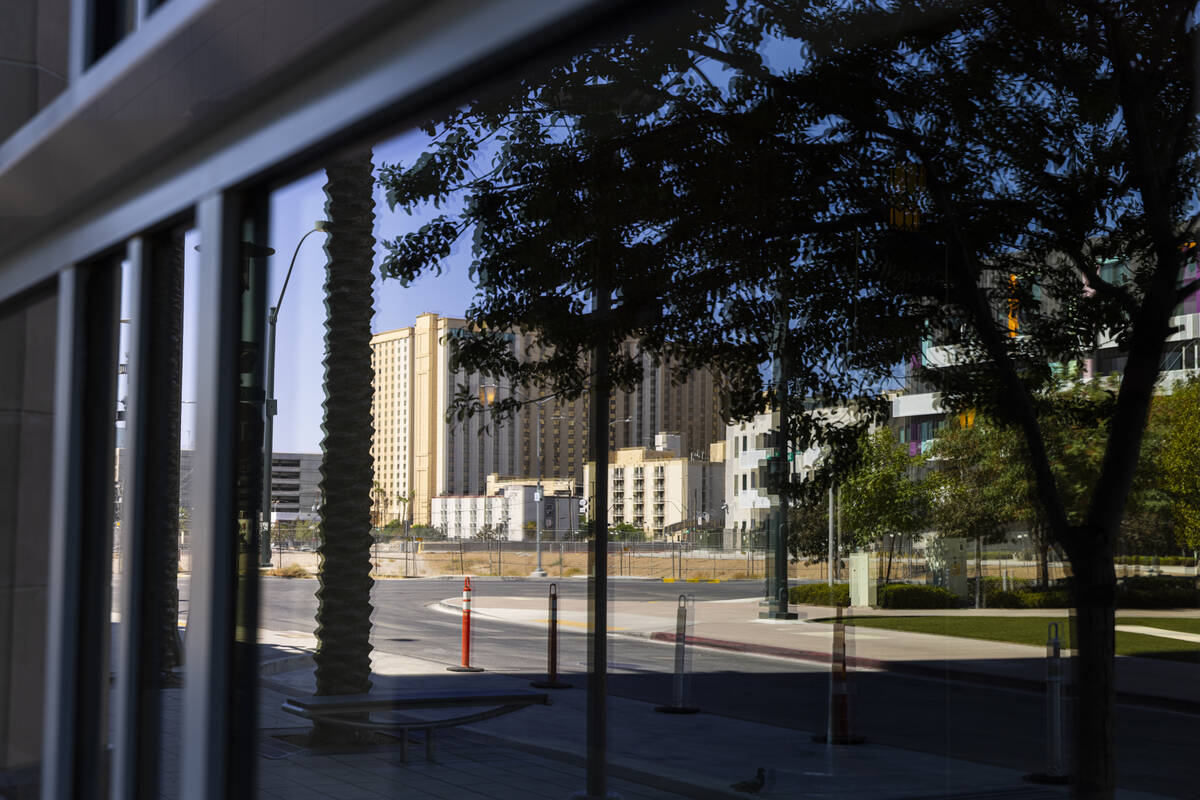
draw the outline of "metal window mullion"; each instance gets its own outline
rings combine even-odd
[[[51,502],[46,704],[42,773],[44,798],[88,798],[104,796],[104,754],[107,731],[106,706],[108,693],[112,558],[112,477],[120,273],[119,260],[110,256],[87,265],[68,268],[59,277]]]
[[[79,484],[82,471],[82,419],[75,413],[76,381],[82,359],[75,333],[82,325],[78,268],[72,267],[61,272],[58,281],[56,357],[50,528],[48,532],[49,550],[46,680],[42,774],[42,797],[51,800],[68,799],[74,778],[76,726],[73,712],[76,690],[74,668],[78,651],[78,620],[75,614],[80,588],[78,580],[80,552],[72,543],[81,515],[79,498],[73,491]]]
[[[183,800],[215,800],[226,797],[230,770],[226,744],[231,720],[230,707],[234,632],[236,511],[236,434],[240,322],[238,288],[238,219],[235,198],[220,192],[203,199],[196,207],[201,246],[198,273],[196,376],[197,391],[195,465],[193,473],[192,565],[185,661],[188,665],[184,699],[181,796]]]
[[[151,442],[148,431],[153,409],[149,403],[150,385],[157,371],[147,358],[149,341],[156,334],[155,317],[150,306],[148,244],[139,237],[128,242],[125,276],[135,303],[129,341],[127,376],[126,445],[122,461],[126,477],[122,524],[122,574],[120,598],[121,625],[118,645],[116,701],[113,708],[115,721],[112,798],[118,800],[156,796],[158,739],[161,727],[158,707],[148,707],[147,685],[155,655],[154,624],[146,619],[147,572],[151,569],[147,536],[147,474],[150,446],[164,444]]]

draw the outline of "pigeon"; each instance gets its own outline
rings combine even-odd
[[[757,794],[764,786],[766,780],[765,769],[759,766],[754,779],[731,784],[731,788],[738,791],[753,794]]]

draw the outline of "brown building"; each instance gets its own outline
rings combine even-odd
[[[484,494],[489,473],[535,479],[539,472],[537,437],[541,438],[541,475],[581,483],[588,450],[588,397],[566,402],[528,403],[515,418],[498,425],[478,416],[463,421],[447,421],[446,413],[461,385],[476,395],[485,380],[450,367],[451,337],[468,326],[465,319],[420,314],[413,326],[379,333],[372,338],[375,379],[375,435],[372,443],[375,471],[377,514],[384,520],[411,518],[413,524],[429,524],[432,500],[434,496]],[[652,445],[655,433],[665,430],[678,434],[683,452],[707,451],[710,443],[724,437],[718,391],[710,374],[699,370],[681,384],[671,384],[668,368],[644,356],[644,379],[633,391],[616,391],[610,403],[609,449]],[[529,343],[520,334],[512,334],[512,346],[524,354]]]

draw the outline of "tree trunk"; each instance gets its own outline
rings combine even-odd
[[[316,695],[364,694],[370,689],[371,617],[371,490],[374,470],[371,455],[373,376],[370,350],[373,271],[373,176],[370,152],[330,165],[326,170],[326,212],[328,220],[326,302],[328,317],[326,326],[324,430],[321,484],[318,608],[317,612]],[[312,732],[313,741],[331,743],[355,738],[346,728],[317,723]]]
[[[1072,553],[1073,589],[1076,611],[1072,634],[1077,652],[1074,660],[1075,674],[1074,777],[1078,797],[1088,800],[1110,800],[1114,797],[1115,775],[1115,596],[1116,582],[1112,544],[1095,541],[1084,553]]]
[[[1044,537],[1040,540],[1039,547],[1039,582],[1042,587],[1048,588],[1050,583],[1049,572],[1049,543]]]
[[[975,609],[982,608],[982,536],[976,536],[976,570],[975,593]]]
[[[147,390],[151,442],[159,443],[147,452],[151,460],[146,469],[148,503],[145,533],[152,540],[147,552],[153,561],[148,565],[156,585],[151,603],[157,619],[157,674],[150,677],[165,686],[180,685],[173,669],[182,663],[178,624],[179,608],[178,585],[180,502],[180,453],[179,448],[181,409],[183,312],[183,230],[176,229],[147,239],[148,268],[145,277],[149,284],[153,335],[148,344],[148,358],[153,370]]]

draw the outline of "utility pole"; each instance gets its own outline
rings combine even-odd
[[[610,377],[607,337],[601,337],[595,351],[595,375],[590,403],[592,456],[595,464],[595,486],[592,494],[593,506],[592,572],[588,594],[588,676],[586,706],[586,797],[600,800],[607,797],[607,644],[608,600],[607,596],[608,514],[608,450]],[[609,287],[602,269],[597,271],[594,289],[593,313],[596,317],[595,324],[605,327],[611,301]]]
[[[777,291],[777,310],[774,340],[773,381],[776,391],[775,430],[768,457],[768,481],[773,499],[768,527],[768,549],[773,561],[765,580],[765,599],[760,604],[759,617],[769,619],[798,619],[798,614],[789,611],[787,563],[787,530],[788,502],[787,491],[790,480],[790,464],[789,460],[790,438],[788,419],[788,388],[790,377],[786,355],[786,346],[789,318],[787,303],[783,291]]]

